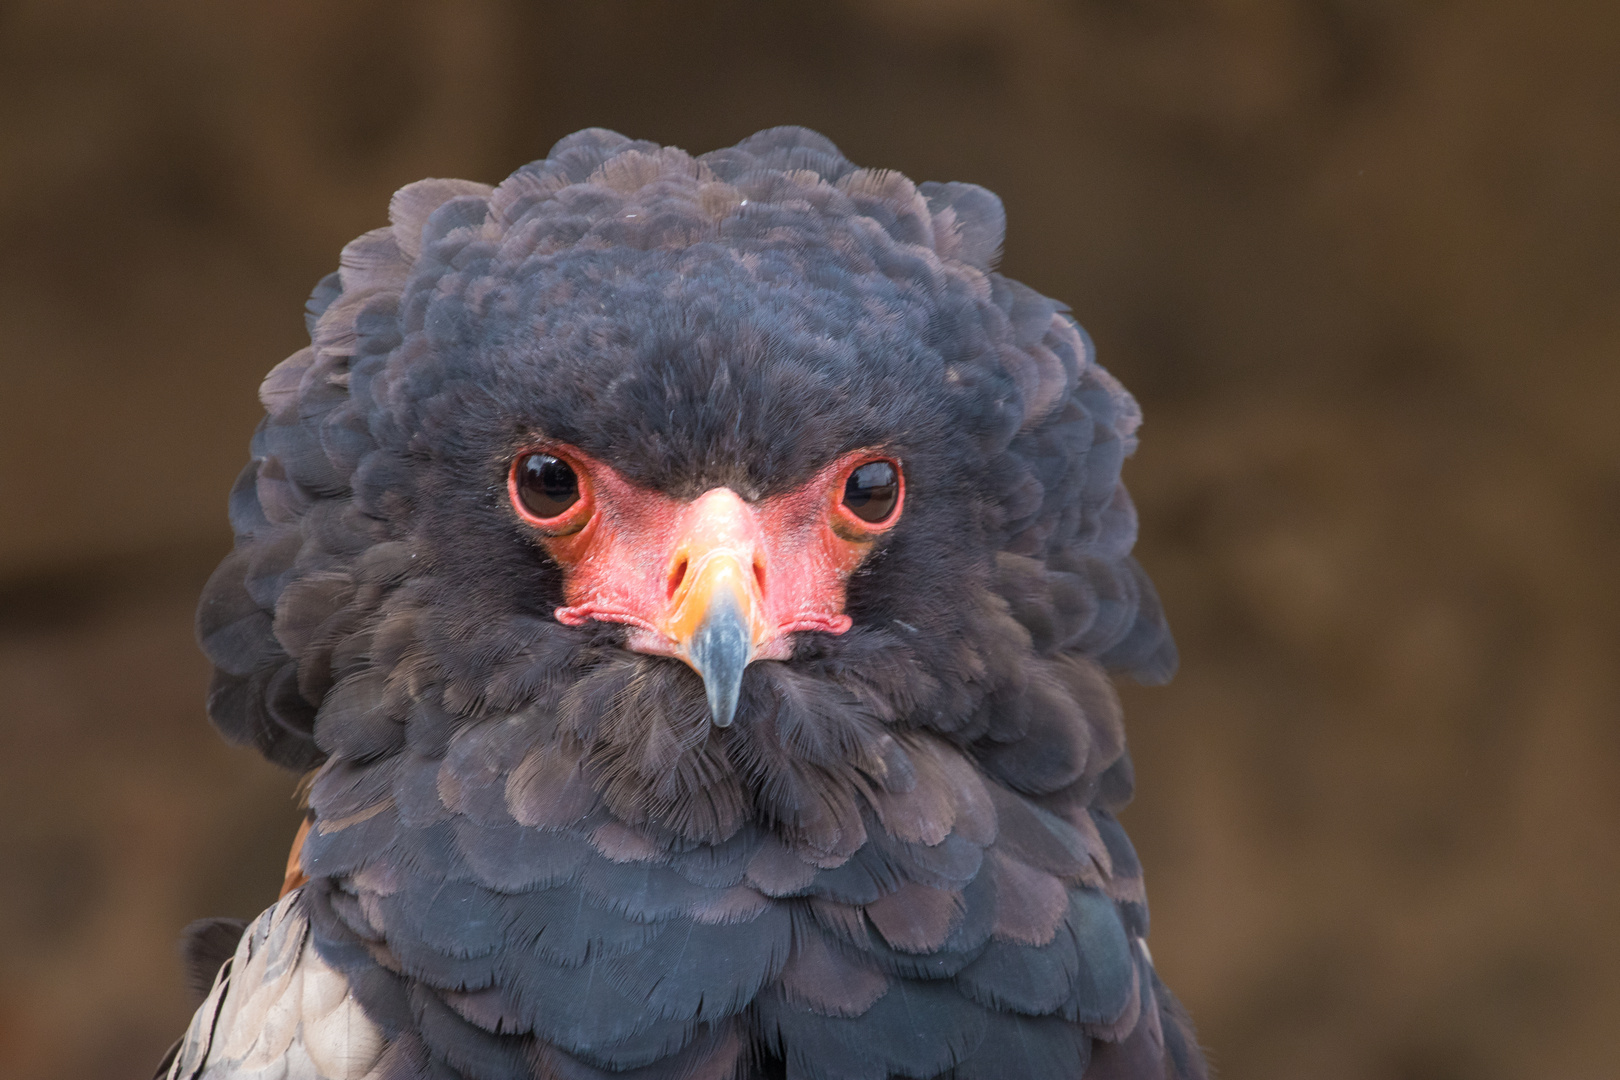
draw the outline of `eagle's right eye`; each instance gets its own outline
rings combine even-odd
[[[554,455],[542,452],[525,454],[515,463],[513,477],[514,492],[523,509],[530,515],[543,521],[563,515],[580,500],[579,476],[568,462]]]

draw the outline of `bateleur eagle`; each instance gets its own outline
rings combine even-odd
[[[309,778],[307,822],[283,898],[251,924],[199,926],[189,948],[212,988],[163,1072],[169,1078],[732,1078],[1186,1078],[1206,1075],[1188,1021],[1153,970],[1140,865],[1115,815],[1133,793],[1112,670],[1162,681],[1176,659],[1152,586],[1131,555],[1137,520],[1119,476],[1140,416],[1062,305],[993,271],[1005,231],[1001,201],[983,188],[855,167],[817,133],[785,126],[700,157],[595,128],[571,136],[497,186],[427,179],[396,193],[387,226],[351,242],[307,304],[311,344],[275,367],[259,391],[266,412],[229,505],[237,542],[202,594],[198,635],[215,667],[208,712],[224,735]]]

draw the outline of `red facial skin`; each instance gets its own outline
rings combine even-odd
[[[639,652],[686,658],[685,647],[718,590],[731,591],[746,619],[753,641],[752,659],[786,659],[791,653],[790,634],[803,630],[842,634],[852,625],[844,610],[846,581],[880,535],[898,522],[905,499],[904,476],[896,460],[870,448],[847,453],[789,492],[750,505],[728,488],[714,488],[688,504],[629,482],[604,463],[568,445],[538,444],[518,454],[508,478],[509,495],[517,514],[540,534],[543,547],[565,569],[565,605],[556,609],[558,622],[577,626],[592,620],[630,625],[628,647]],[[548,453],[568,462],[578,478],[580,497],[572,507],[556,517],[538,518],[525,507],[519,493],[517,465],[527,454]],[[884,520],[872,524],[855,516],[842,502],[846,482],[853,469],[876,459],[893,462],[901,484],[895,506]]]

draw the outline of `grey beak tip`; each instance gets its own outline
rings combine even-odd
[[[692,640],[689,650],[689,660],[702,677],[713,724],[721,728],[730,727],[735,717],[743,673],[752,656],[752,646],[746,622],[735,604],[726,598],[713,606]]]
[[[725,700],[716,700],[715,696],[710,695],[709,702],[712,721],[715,727],[724,728],[731,726],[735,717],[736,705],[736,695],[732,694]]]
[[[744,660],[735,666],[725,663],[716,665],[719,669],[712,675],[705,671],[704,678],[706,695],[713,724],[720,728],[729,727],[733,723],[738,703],[742,671],[748,661]],[[734,669],[735,675],[730,674]]]

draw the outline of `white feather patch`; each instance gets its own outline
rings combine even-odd
[[[302,890],[293,890],[251,924],[189,1028],[167,1080],[373,1080],[386,1045],[381,1032],[352,998],[345,978],[323,961],[310,942],[309,924],[301,903]]]

